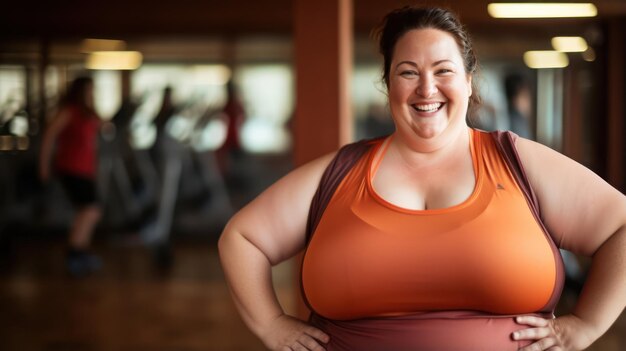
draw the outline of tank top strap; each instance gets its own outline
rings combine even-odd
[[[327,206],[340,183],[353,167],[372,147],[380,144],[384,137],[379,138],[369,139],[345,145],[337,151],[337,153],[325,170],[323,174],[318,187],[311,202],[306,229],[306,242],[309,242]]]

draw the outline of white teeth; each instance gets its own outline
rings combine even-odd
[[[414,108],[421,111],[427,112],[431,112],[435,111],[441,107],[442,105],[442,103],[431,103],[433,104],[419,105],[413,105]]]

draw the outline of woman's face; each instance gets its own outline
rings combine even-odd
[[[430,28],[413,30],[404,34],[397,42],[394,49],[390,69],[388,87],[390,108],[397,131],[405,138],[416,138],[420,141],[434,140],[441,136],[453,138],[457,132],[466,126],[465,118],[471,93],[471,76],[465,72],[464,63],[457,44],[453,36],[445,31]]]

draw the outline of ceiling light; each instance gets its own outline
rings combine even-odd
[[[488,5],[488,13],[495,18],[551,18],[574,17],[593,17],[597,16],[597,9],[595,5],[591,3],[492,3]]]
[[[93,70],[133,70],[139,67],[142,62],[142,54],[137,51],[100,51],[91,53],[87,58],[86,67]]]
[[[552,46],[556,51],[565,52],[582,52],[586,51],[588,47],[587,43],[584,38],[580,37],[555,37],[551,39]]]
[[[569,62],[567,55],[561,52],[555,51],[528,51],[524,53],[523,59],[525,63],[528,67],[536,69],[549,68],[562,68],[568,66]]]

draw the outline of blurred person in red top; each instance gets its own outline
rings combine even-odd
[[[61,183],[74,208],[75,212],[68,237],[67,268],[69,273],[75,276],[84,276],[97,270],[101,267],[101,260],[96,256],[89,253],[89,249],[94,228],[101,216],[101,211],[97,196],[96,180],[97,168],[97,140],[100,123],[100,119],[94,109],[94,85],[91,77],[79,77],[72,82],[65,97],[61,101],[57,112],[45,131],[43,136],[39,167],[40,177],[43,183],[47,183],[51,176],[51,168],[54,167],[54,171]]]
[[[233,81],[229,80],[226,86],[227,96],[227,100],[221,111],[226,120],[227,128],[225,141],[217,151],[217,156],[219,164],[223,174],[228,177],[232,175],[231,172],[232,164],[238,160],[242,151],[239,133],[245,119],[245,111],[242,103],[238,95],[237,89]]]

